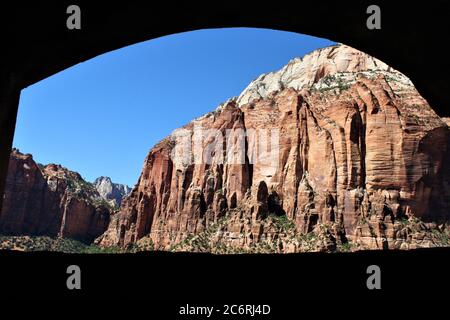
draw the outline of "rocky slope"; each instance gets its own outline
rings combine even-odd
[[[156,249],[225,252],[285,252],[369,248],[413,248],[448,244],[448,233],[444,223],[449,219],[450,191],[450,130],[418,93],[407,77],[378,60],[345,45],[337,45],[315,51],[305,57],[293,60],[280,71],[260,76],[247,87],[241,95],[228,101],[212,112],[193,121],[156,145],[146,157],[139,181],[112,219],[109,229],[97,242],[105,246],[150,242]],[[275,147],[266,149],[260,142],[268,142]]]
[[[121,205],[122,199],[128,195],[131,191],[131,189],[128,185],[113,183],[110,177],[102,177],[96,178],[93,183],[100,196],[107,201],[114,207],[118,207]]]
[[[0,217],[0,235],[29,235],[36,236],[43,235],[54,237],[72,238],[89,243],[104,232],[108,226],[112,209],[110,205],[102,199],[93,185],[87,182],[77,173],[69,170],[59,165],[51,164],[42,167],[35,162],[30,154],[23,154],[13,148],[10,158],[3,205]]]

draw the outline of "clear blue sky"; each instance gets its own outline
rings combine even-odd
[[[278,70],[291,59],[305,54],[315,49],[333,44],[328,40],[293,33],[262,29],[235,28],[202,30],[168,36],[140,43],[110,52],[74,66],[22,90],[14,142],[14,146],[26,153],[31,153],[36,161],[44,164],[57,163],[78,172],[90,182],[99,176],[110,176],[114,182],[125,183],[132,186],[137,182],[145,156],[154,144],[169,134],[175,129],[214,109],[222,102],[233,96],[237,96],[250,82],[262,73]]]

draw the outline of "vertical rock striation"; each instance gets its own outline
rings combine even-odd
[[[407,77],[378,60],[348,46],[338,45],[315,51],[301,59],[294,59],[280,71],[260,76],[247,87],[239,97],[229,100],[214,111],[193,121],[156,145],[147,155],[139,181],[114,217],[107,232],[97,240],[103,245],[129,245],[144,239],[153,241],[156,249],[231,252],[242,250],[289,252],[309,250],[332,250],[349,242],[359,248],[411,248],[437,245],[434,235],[441,232],[449,217],[450,193],[450,134],[448,125],[440,119],[416,90]],[[265,133],[270,145],[277,146],[273,153],[261,147],[260,142]],[[201,137],[197,136],[196,128],[202,128]]]

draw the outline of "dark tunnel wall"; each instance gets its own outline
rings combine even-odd
[[[75,1],[81,8],[82,30],[67,30],[66,25],[66,8],[73,3],[68,1],[40,1],[31,4],[22,0],[2,5],[0,16],[0,28],[2,43],[0,54],[0,194],[2,194],[13,136],[19,97],[21,89],[73,65],[109,51],[142,41],[175,33],[207,28],[232,27],[255,27],[276,29],[301,33],[345,43],[380,59],[408,76],[434,109],[442,116],[450,116],[449,102],[450,84],[447,77],[450,71],[450,65],[444,45],[449,27],[447,20],[448,9],[446,1],[429,1],[426,7],[406,1],[302,1],[288,2],[281,1],[269,3],[248,1],[232,2],[176,2],[130,1],[125,2],[99,1]],[[381,30],[370,30],[366,28],[367,7],[375,3],[381,7]]]

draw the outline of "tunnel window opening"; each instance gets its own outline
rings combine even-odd
[[[448,214],[442,210],[445,196],[437,191],[449,184],[438,176],[447,168],[441,164],[448,158],[444,153],[448,130],[417,92],[408,78],[375,58],[348,46],[324,39],[268,29],[232,28],[192,31],[151,40],[117,50],[79,64],[23,90],[20,105],[15,138],[10,177],[7,181],[6,210],[0,216],[0,230],[21,234],[31,234],[48,230],[63,237],[78,237],[80,241],[94,239],[103,245],[135,243],[141,238],[158,239],[156,245],[177,248],[175,241],[184,241],[187,234],[197,236],[195,250],[213,250],[210,241],[252,246],[258,241],[281,239],[281,229],[286,236],[296,232],[318,232],[320,227],[349,236],[369,219],[355,219],[374,208],[381,208],[384,195],[389,207],[372,214],[387,216],[379,230],[392,230],[401,211],[417,217],[435,210],[430,220]],[[269,146],[277,146],[275,160],[250,138],[250,129],[280,139]],[[218,142],[222,136],[224,144],[208,150],[211,141]],[[230,221],[252,222],[251,228],[242,223],[230,228]],[[244,132],[244,139],[236,135],[226,136],[232,130]],[[277,243],[277,251],[290,247],[285,243]],[[229,150],[228,146],[241,140],[245,143]],[[381,236],[369,232],[367,238],[374,237],[376,244]],[[41,194],[43,201],[27,194]],[[272,217],[272,230],[265,220]],[[202,132],[198,135],[192,132],[199,127]],[[279,233],[270,238],[274,227]],[[274,250],[270,245],[263,250]]]

